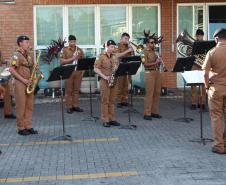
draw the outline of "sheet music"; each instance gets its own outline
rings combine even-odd
[[[201,71],[196,70],[192,71],[186,71],[182,73],[181,74],[183,78],[184,79],[186,84],[204,84],[204,71]]]

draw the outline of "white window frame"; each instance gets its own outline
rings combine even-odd
[[[73,8],[80,7],[87,7],[94,8],[94,27],[95,29],[95,24],[97,20],[96,21],[96,17],[95,15],[97,11],[96,8],[98,8],[94,5],[87,5],[83,4],[85,5],[65,5],[65,11],[67,14],[65,16],[65,32],[64,36],[66,39],[67,42],[67,37],[70,33],[69,32],[69,23],[68,14],[69,16],[68,12],[68,8],[72,8],[75,7]],[[81,45],[78,47],[84,48],[88,48],[86,49],[92,48],[96,48],[96,29],[94,30],[95,38],[94,45]]]
[[[130,16],[129,23],[130,23],[129,26],[129,33],[131,36],[131,40],[133,40],[132,33],[132,8],[135,7],[146,7],[144,6],[148,7],[146,6],[151,7],[157,7],[158,13],[157,17],[158,19],[158,33],[160,37],[161,33],[161,11],[160,4],[158,3],[155,3],[151,4],[130,4],[129,7],[129,18]]]
[[[157,7],[158,13],[158,32],[160,36],[161,34],[161,12],[160,5],[159,3],[155,3],[151,4],[146,3],[144,4],[105,4],[89,5],[85,4],[79,5],[34,5],[33,7],[34,33],[34,48],[35,50],[40,49],[45,49],[49,46],[43,45],[37,45],[37,34],[36,13],[36,8],[39,7],[44,7],[42,8],[49,7],[60,7],[62,8],[63,22],[63,39],[68,37],[69,31],[68,12],[68,8],[71,7],[92,7],[94,8],[95,18],[95,27],[94,25],[95,33],[95,44],[93,45],[78,45],[80,46],[78,47],[90,49],[89,48],[96,48],[96,52],[97,56],[100,52],[101,47],[102,48],[101,38],[100,31],[100,8],[103,7],[122,7],[122,6],[126,8],[126,28],[128,32],[131,36],[131,40],[133,39],[132,36],[132,8],[140,6],[141,7],[149,6],[152,7]]]
[[[180,33],[179,32],[179,7],[186,6],[192,6],[194,11],[194,7],[197,6],[203,6],[203,30],[205,34],[204,37],[204,39],[207,39],[207,32],[208,34],[206,26],[207,24],[207,22],[205,17],[206,13],[206,8],[205,3],[178,3],[177,6],[177,37]],[[193,34],[194,36],[194,33]]]
[[[63,28],[65,24],[64,22],[65,22],[64,18],[65,10],[64,6],[60,5],[46,5],[48,6],[40,5],[36,5],[34,6],[33,7],[33,22],[34,26],[33,24],[34,32],[34,49],[37,50],[41,49],[45,49],[49,46],[47,45],[39,45],[38,47],[37,42],[37,28],[36,15],[37,11],[36,13],[36,7],[45,7],[43,8],[47,7],[51,8],[52,7],[62,7],[63,23]],[[63,30],[63,35],[64,33],[64,28]],[[64,34],[63,37],[64,39]]]

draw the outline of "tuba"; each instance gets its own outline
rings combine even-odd
[[[180,33],[176,40],[176,43],[178,43],[177,49],[179,54],[184,57],[192,56],[191,55],[192,49],[193,43],[194,45],[195,40],[185,29],[184,31]],[[203,64],[205,59],[206,54],[196,54],[198,55],[193,55],[195,58],[194,63],[200,67],[202,67]],[[186,50],[186,51],[183,50],[187,49]]]
[[[37,86],[39,81],[44,78],[44,77],[43,73],[39,70],[40,58],[41,52],[39,49],[38,55],[36,61],[36,62],[33,67],[31,75],[29,79],[30,80],[33,82],[31,84],[27,86],[26,91],[27,94],[32,94],[35,90],[35,89]]]
[[[189,34],[185,29],[184,31],[180,33],[176,40],[176,43],[178,43],[177,49],[179,54],[184,57],[187,57],[191,55],[191,52],[193,44],[195,41],[195,39],[190,35]],[[186,51],[185,52],[183,51],[185,47]]]
[[[141,58],[141,62],[144,63],[145,59],[144,54],[144,46],[140,44],[141,45],[136,45],[136,44],[130,41],[129,43],[130,43],[132,47],[135,47],[135,50],[140,57]]]

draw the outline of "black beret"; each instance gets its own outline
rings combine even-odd
[[[226,34],[226,29],[222,28],[217,29],[214,33],[213,36],[214,37],[216,37],[220,34]]]
[[[76,37],[73,35],[69,35],[68,39],[69,41],[74,40],[76,40]]]
[[[112,40],[108,40],[106,44],[108,46],[112,45],[116,45],[116,43]]]
[[[19,43],[25,40],[29,40],[29,37],[25,35],[20,35],[22,36],[18,36],[17,39],[17,43],[19,46]]]

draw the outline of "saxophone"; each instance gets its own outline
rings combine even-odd
[[[115,86],[117,79],[117,77],[115,75],[119,65],[115,64],[114,64],[112,72],[110,77],[108,81],[108,86],[111,88]]]
[[[36,61],[36,62],[33,67],[31,75],[29,79],[29,80],[33,82],[31,84],[27,86],[26,91],[27,94],[32,94],[35,90],[36,86],[37,86],[39,81],[44,78],[44,77],[43,73],[39,70],[40,58],[41,52],[39,49],[38,55]]]

